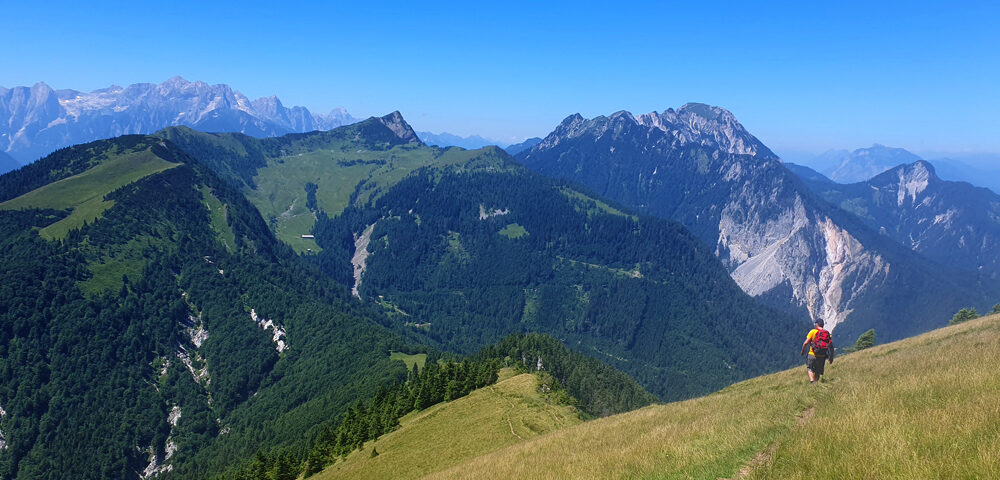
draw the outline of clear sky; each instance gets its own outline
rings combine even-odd
[[[6,2],[1,31],[0,86],[11,87],[43,81],[54,87],[88,91],[114,84],[159,83],[175,75],[211,83],[225,83],[253,98],[276,95],[287,105],[301,105],[322,113],[341,105],[358,118],[399,110],[416,129],[513,141],[546,134],[567,115],[578,112],[588,117],[624,110],[642,113],[696,101],[729,108],[749,130],[779,153],[865,147],[875,142],[914,150],[1000,152],[1000,3],[890,2],[562,2],[455,2],[247,2],[182,1],[132,2]]]

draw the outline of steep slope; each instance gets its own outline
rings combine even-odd
[[[965,182],[944,181],[937,176],[934,167],[928,162],[921,160],[910,164],[900,165],[864,182],[845,185],[818,180],[813,177],[803,177],[803,181],[815,192],[831,203],[858,216],[871,228],[938,262],[995,280],[1000,276],[1000,217],[1000,196],[987,189],[975,187]]]
[[[0,88],[0,152],[6,152],[25,164],[62,147],[125,134],[146,134],[171,125],[184,125],[205,131],[238,132],[261,137],[329,129],[356,121],[341,108],[326,115],[313,114],[303,107],[285,108],[275,96],[253,100],[225,85],[211,85],[201,82],[189,82],[180,77],[174,77],[160,84],[135,84],[124,88],[115,86],[87,93],[71,90],[54,90],[42,82],[30,87]]]
[[[700,104],[689,104],[679,109],[633,117],[628,111],[587,120],[578,115],[567,117],[542,143],[517,156],[518,160],[543,174],[578,181],[602,195],[658,217],[679,220],[715,251],[736,281],[747,293],[824,318],[832,328],[847,323],[846,333],[854,335],[877,325],[896,339],[928,329],[935,318],[950,314],[968,302],[985,303],[976,284],[912,254],[869,230],[856,219],[813,195],[766,147],[744,129],[728,110]],[[887,321],[882,312],[889,310],[908,313],[903,321]]]
[[[677,399],[708,392],[737,380],[791,364],[790,349],[807,323],[758,305],[740,290],[713,256],[680,224],[655,218],[633,216],[567,185],[527,171],[497,149],[496,155],[478,157],[465,164],[438,165],[415,172],[378,197],[331,219],[322,214],[313,232],[323,251],[317,257],[332,277],[353,280],[360,298],[382,304],[397,325],[423,332],[437,347],[470,352],[513,331],[543,331],[632,375],[645,387],[662,398]],[[365,262],[352,266],[348,261],[361,251]]]
[[[389,358],[389,350],[420,350],[373,320],[372,313],[349,299],[348,290],[329,281],[271,236],[266,224],[242,195],[170,143],[156,137],[128,136],[62,150],[0,179],[0,224],[0,269],[5,273],[0,295],[0,478],[203,478],[258,450],[307,445],[311,429],[341,412],[357,398],[371,396],[379,385],[406,379],[404,365]],[[94,199],[103,204],[99,213],[60,231],[57,242],[43,239],[47,228],[73,217],[78,209]]]
[[[512,445],[422,478],[480,478],[485,471],[492,478],[530,479],[565,478],[593,479],[638,478],[811,478],[820,470],[825,478],[842,479],[873,478],[999,478],[1000,468],[995,460],[1000,454],[996,433],[1000,426],[993,393],[1000,388],[1000,380],[981,359],[981,351],[991,348],[1000,329],[1000,314],[837,358],[833,365],[828,365],[824,384],[809,385],[801,368],[749,380],[708,396],[666,405],[659,405],[566,428]]]

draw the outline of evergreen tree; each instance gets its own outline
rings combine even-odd
[[[950,321],[948,325],[953,325],[977,318],[980,317],[979,316],[975,309],[976,308],[963,308],[956,313]]]
[[[875,341],[875,329],[870,329],[859,336],[854,346],[853,351],[859,351],[873,346]]]

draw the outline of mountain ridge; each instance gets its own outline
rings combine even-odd
[[[853,314],[867,318],[861,323],[882,321],[870,306],[884,303],[885,282],[914,282],[903,277],[920,278],[927,286],[943,282],[936,290],[949,299],[932,308],[955,311],[960,306],[963,288],[932,271],[938,269],[891,242],[883,241],[860,222],[815,195],[782,165],[779,158],[751,134],[725,109],[690,103],[678,109],[636,117],[626,111],[587,120],[578,114],[570,115],[538,145],[516,156],[519,161],[541,173],[580,182],[602,195],[650,214],[680,221],[711,246],[744,291],[805,311],[814,318],[822,317],[834,328]],[[897,338],[922,331],[916,324],[892,329]],[[910,263],[914,269],[902,277],[900,268],[890,269]],[[979,303],[979,287],[969,285]],[[927,318],[916,323],[926,325]]]
[[[62,147],[125,134],[148,134],[171,125],[185,125],[209,131],[234,131],[260,137],[316,130],[325,130],[356,121],[344,109],[338,108],[325,115],[311,113],[304,107],[285,107],[275,96],[253,100],[224,84],[210,85],[201,81],[190,82],[176,75],[160,84],[138,83],[124,88],[116,85],[87,93],[69,89],[55,90],[40,81],[31,87],[0,88],[0,141],[0,149],[25,164]]]

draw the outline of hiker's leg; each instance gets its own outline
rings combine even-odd
[[[808,369],[808,374],[810,381],[810,383],[812,383],[816,380],[816,376],[812,369]]]

